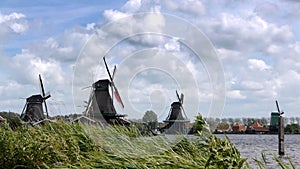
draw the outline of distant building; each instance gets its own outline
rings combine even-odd
[[[271,116],[270,125],[269,129],[270,133],[276,133],[278,132],[279,120],[279,113],[277,112],[271,112]]]
[[[246,126],[243,125],[239,123],[235,123],[232,127],[232,132],[235,133],[244,133],[246,130]]]
[[[269,130],[261,125],[259,122],[256,122],[252,124],[249,128],[249,129],[246,130],[247,133],[258,133],[262,134],[268,132]]]

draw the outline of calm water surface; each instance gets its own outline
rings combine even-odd
[[[261,153],[265,151],[266,151],[267,157],[267,168],[278,168],[280,167],[276,165],[276,163],[273,159],[271,153],[278,155],[278,135],[247,135],[243,134],[245,135],[227,135],[228,138],[234,143],[236,147],[240,152],[243,157],[248,158],[248,162],[252,168],[258,168],[253,158],[260,159],[258,160],[262,161]],[[287,156],[291,158],[292,161],[296,164],[298,165],[295,167],[300,169],[300,135],[285,135],[285,157],[283,157],[283,161],[287,163]],[[223,134],[219,134],[215,136],[217,136],[221,138],[225,138]]]

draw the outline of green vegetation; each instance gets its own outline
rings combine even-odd
[[[300,134],[300,125],[298,124],[288,124],[285,128],[285,130],[284,128],[285,133],[290,134]]]
[[[10,112],[0,112],[0,116],[4,118],[11,128],[14,129],[22,125],[22,123],[20,119],[20,115],[16,113]]]
[[[9,127],[7,123],[2,124],[0,128],[0,145],[1,149],[0,158],[0,164],[1,168],[12,168],[16,167],[29,168],[178,168],[182,167],[187,168],[241,168],[246,160],[241,157],[238,151],[228,139],[222,140],[212,135],[208,132],[198,131],[198,139],[191,140],[179,137],[172,141],[162,136],[152,137],[142,137],[138,130],[134,127],[129,128],[118,126],[101,128],[97,126],[86,125],[79,123],[66,123],[61,121],[57,123],[49,123],[43,126],[29,127],[23,126],[13,130]]]
[[[10,126],[5,122],[0,127],[0,145],[1,149],[0,158],[0,168],[219,168],[223,169],[232,168],[250,168],[246,160],[242,158],[239,152],[231,142],[227,138],[223,139],[218,138],[210,133],[205,121],[200,115],[196,119],[194,126],[197,131],[197,136],[193,139],[188,139],[182,136],[172,139],[168,139],[163,136],[142,136],[137,128],[133,126],[128,128],[121,126],[109,126],[102,128],[98,126],[87,125],[80,123],[68,123],[61,121],[57,123],[49,123],[41,126],[31,127],[21,126],[12,130]],[[266,162],[262,161],[256,160],[258,166],[262,168],[266,167]],[[283,168],[288,168],[286,164],[277,159],[278,164]],[[290,165],[295,166],[291,161]]]
[[[157,128],[158,122],[156,113],[151,110],[147,111],[146,111],[142,119],[143,122],[146,123],[149,130],[152,130]]]

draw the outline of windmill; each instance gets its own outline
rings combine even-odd
[[[39,81],[41,90],[41,94],[39,94],[33,95],[27,98],[26,99],[26,103],[24,107],[21,115],[21,119],[27,123],[36,124],[49,118],[47,105],[45,100],[51,97],[50,93],[45,93],[44,87],[40,73],[39,75]],[[46,114],[44,114],[43,103],[44,105]]]
[[[91,116],[96,120],[100,122],[106,122],[110,124],[116,124],[129,125],[130,122],[124,119],[125,115],[119,114],[118,115],[116,111],[113,103],[114,99],[119,103],[123,109],[124,105],[120,96],[117,88],[113,80],[116,70],[116,65],[114,68],[113,74],[110,73],[108,66],[106,62],[105,57],[103,57],[103,59],[109,78],[110,79],[103,79],[99,80],[94,83],[93,83],[87,107],[85,112],[85,116],[91,117]],[[110,95],[110,91],[111,89],[111,93]]]
[[[180,96],[176,90],[176,96],[177,94],[178,101],[172,103],[170,111],[165,121],[166,125],[164,128],[162,128],[165,132],[169,134],[186,133],[187,131],[186,123],[189,123],[189,120],[188,120],[183,107],[183,102],[184,96],[182,92]]]

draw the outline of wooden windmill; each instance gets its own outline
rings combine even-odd
[[[121,114],[117,114],[113,103],[114,99],[124,108],[124,105],[117,89],[113,80],[116,69],[116,67],[114,67],[113,75],[112,76],[110,72],[104,56],[103,59],[107,72],[109,76],[109,79],[103,79],[99,80],[94,83],[93,83],[91,92],[86,111],[85,112],[85,116],[92,117],[96,120],[102,122],[106,122],[110,124],[116,124],[129,125],[130,122],[124,119],[125,115]],[[111,93],[110,95],[110,91],[111,89]]]
[[[176,96],[177,94],[178,101],[171,104],[171,108],[169,113],[165,121],[166,125],[163,129],[164,132],[168,134],[174,134],[183,133],[187,133],[187,129],[188,130],[186,126],[189,121],[190,120],[188,120],[183,107],[183,103],[184,95],[181,93],[180,97],[177,91],[176,92]]]
[[[37,124],[42,121],[46,119],[48,119],[49,115],[48,114],[48,110],[46,102],[46,98],[47,99],[51,97],[50,93],[45,94],[44,86],[42,80],[41,75],[39,75],[39,81],[41,90],[41,94],[33,95],[27,98],[26,99],[26,103],[23,109],[21,116],[21,118],[24,122],[32,124]],[[45,108],[45,112],[44,114],[43,104]]]

